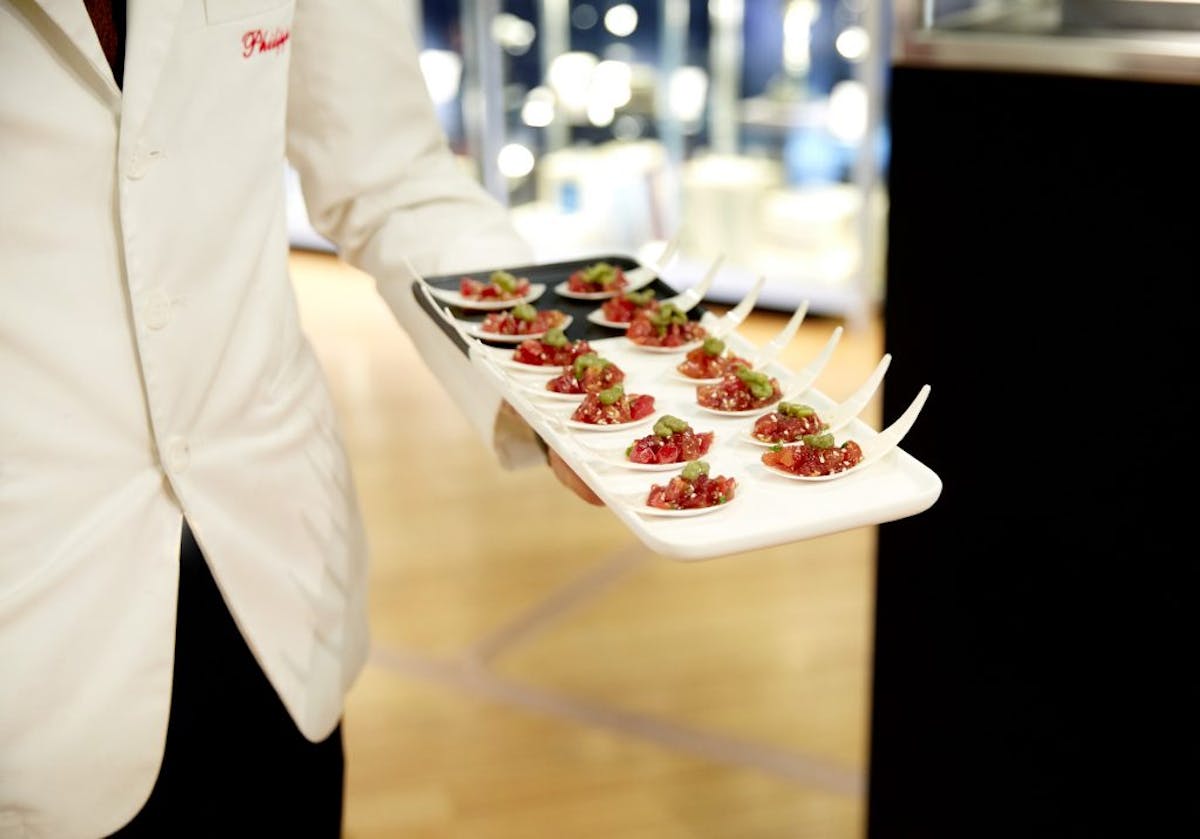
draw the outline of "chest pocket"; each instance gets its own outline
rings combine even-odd
[[[204,0],[206,22],[211,26],[240,20],[253,17],[259,14],[290,5],[294,0]]]

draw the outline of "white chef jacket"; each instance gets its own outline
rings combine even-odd
[[[412,301],[403,259],[426,275],[530,262],[530,253],[502,210],[454,161],[428,99],[399,1],[391,0],[129,0],[123,92],[116,87],[82,0],[0,0],[0,538],[0,837],[100,837],[137,813],[152,788],[162,755],[169,707],[181,521],[185,514],[248,644],[302,732],[315,742],[332,732],[342,712],[344,694],[362,666],[368,642],[364,596],[366,549],[347,460],[322,372],[300,327],[289,274],[283,167],[285,158],[298,170],[310,219],[348,261],[377,278],[400,324],[488,441],[500,396],[470,375],[470,366]]]

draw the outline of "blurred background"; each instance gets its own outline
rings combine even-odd
[[[847,397],[886,351],[895,355],[880,397],[861,417],[878,429],[926,382],[933,395],[903,447],[937,472],[947,489],[923,515],[700,563],[673,562],[644,550],[612,515],[569,496],[544,468],[504,472],[431,377],[367,277],[342,264],[308,224],[294,174],[285,172],[300,310],[338,401],[371,543],[373,655],[348,699],[346,839],[953,839],[1108,836],[1118,808],[1135,811],[1129,835],[1176,836],[1180,827],[1150,828],[1173,802],[1195,802],[1188,773],[1157,771],[1171,760],[1113,761],[1113,738],[1177,749],[1179,720],[1196,716],[1194,579],[1182,578],[1193,513],[1174,482],[1111,467],[1112,428],[1095,421],[1098,401],[1163,395],[1165,417],[1189,417],[1191,306],[1199,170],[1189,115],[1200,109],[1200,1],[1163,0],[730,0],[413,2],[406,3],[429,92],[461,164],[510,210],[541,263],[618,252],[651,262],[666,239],[679,234],[682,252],[663,277],[681,289],[725,256],[705,305],[720,313],[762,276],[768,280],[740,334],[761,346],[804,299],[811,311],[780,363],[802,366],[840,325],[846,333],[816,386],[835,401]],[[1011,466],[1014,407],[1035,406],[1067,424],[1054,455],[1062,481]],[[1158,451],[1187,453],[1188,424],[1150,419]],[[1139,806],[1127,786],[1143,769],[1156,786],[1151,806]],[[1148,709],[1112,701],[1121,686],[1154,700]]]
[[[790,310],[807,298],[813,312],[849,318],[860,327],[880,298],[887,131],[880,118],[887,39],[883,5],[871,0],[650,0],[631,2],[556,0],[481,0],[477,2],[408,2],[428,88],[455,152],[492,194],[512,208],[514,219],[542,262],[608,252],[647,256],[676,232],[682,237],[677,274],[692,277],[720,254],[727,259],[709,297],[736,303],[758,275],[768,278],[760,304]],[[295,179],[290,177],[294,242],[320,248],[322,240],[308,228]]]
[[[855,839],[865,832],[873,527],[702,563],[677,563],[646,550],[607,509],[590,507],[565,491],[545,468],[504,472],[432,378],[366,277],[343,263],[309,225],[295,172],[287,171],[293,274],[306,327],[337,398],[371,544],[373,655],[350,695],[347,717],[347,839],[733,839]],[[408,2],[428,91],[460,163],[506,206],[541,263],[615,253],[652,261],[668,238],[679,235],[679,252],[663,277],[682,290],[724,257],[705,304],[716,313],[740,300],[760,274],[768,280],[741,333],[759,346],[772,338],[804,299],[810,313],[780,361],[799,370],[841,324],[847,331],[820,385],[835,400],[848,397],[879,361],[886,129],[880,118],[887,36],[882,3],[865,0],[656,0]]]

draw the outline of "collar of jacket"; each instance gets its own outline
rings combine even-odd
[[[127,29],[125,41],[124,92],[118,87],[85,6],[80,0],[34,0],[47,20],[58,32],[60,37],[53,39],[67,61],[89,76],[115,113],[121,113],[123,122],[139,123],[150,109],[162,69],[171,50],[183,0],[129,0],[127,7]]]

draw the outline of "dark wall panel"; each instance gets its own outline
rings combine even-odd
[[[898,415],[922,383],[932,384],[931,398],[903,446],[941,475],[944,492],[930,512],[880,527],[868,830],[870,839],[1102,836],[1149,778],[1155,800],[1137,811],[1142,823],[1187,808],[1195,826],[1194,763],[1187,781],[1163,762],[1167,757],[1196,757],[1196,577],[1197,531],[1195,370],[1200,243],[1200,86],[939,69],[894,68],[891,83],[886,345],[895,358],[885,383],[885,422]],[[1129,747],[1138,755],[1132,763],[1117,756]]]

